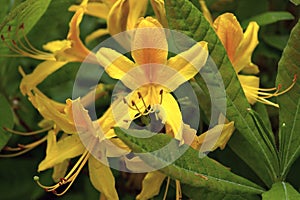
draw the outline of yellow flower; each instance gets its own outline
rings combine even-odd
[[[259,88],[259,79],[257,76],[249,75],[243,75],[238,73],[242,72],[248,74],[255,74],[259,73],[258,66],[251,62],[251,57],[254,50],[258,43],[258,33],[259,27],[256,22],[250,22],[245,32],[244,33],[239,23],[234,15],[230,13],[226,13],[221,15],[214,21],[213,26],[216,32],[224,46],[227,52],[227,54],[237,74],[247,99],[250,104],[254,104],[256,101],[260,102],[277,107],[279,105],[267,100],[268,98],[280,95],[286,92],[292,88],[295,83],[295,77],[293,81],[290,87],[289,87],[283,91],[279,92],[280,86],[277,88],[263,89]],[[267,93],[271,91],[275,91],[275,93]]]
[[[79,9],[74,14],[69,24],[69,31],[66,40],[59,40],[50,42],[42,46],[48,52],[44,52],[37,49],[32,45],[24,33],[22,36],[24,37],[25,43],[21,40],[19,34],[23,33],[25,24],[22,24],[16,32],[17,37],[17,41],[13,40],[9,43],[6,39],[10,39],[10,36],[6,37],[2,34],[1,37],[6,46],[12,51],[18,54],[17,56],[22,56],[29,57],[40,60],[52,61],[67,62],[84,62],[82,61],[95,63],[95,59],[93,53],[89,50],[86,47],[82,42],[79,36],[80,32],[79,26],[82,20],[86,8],[87,1],[85,0],[81,4]]]
[[[114,35],[121,32],[134,29],[135,26],[139,18],[145,15],[148,3],[148,0],[137,0],[139,1],[133,0],[105,0],[101,2],[91,2],[87,4],[87,8],[85,14],[97,17],[103,19],[107,20],[107,28],[100,29],[90,34],[86,39],[87,43],[94,39],[102,36],[109,33],[109,34]],[[164,6],[164,0],[150,0],[152,7],[157,18],[163,25],[165,27],[167,27],[167,21]],[[76,11],[81,7],[74,5],[69,8],[70,11]]]
[[[166,125],[171,127],[175,138],[182,141],[182,133],[183,127],[182,118],[179,106],[175,99],[171,94],[176,88],[196,75],[200,69],[205,63],[208,55],[207,42],[200,42],[196,44],[188,50],[174,57],[167,59],[168,53],[168,46],[164,30],[158,21],[151,17],[147,17],[140,20],[137,24],[137,28],[132,39],[132,50],[131,54],[135,62],[133,62],[121,54],[109,48],[101,48],[96,54],[99,63],[104,67],[106,71],[112,78],[119,79],[127,87],[133,91],[125,97],[112,108],[118,125],[122,123],[128,127],[131,121],[141,116],[153,113]]]
[[[60,181],[52,186],[45,186],[41,184],[37,176],[34,178],[40,186],[49,192],[52,192],[59,196],[63,195],[71,186],[82,169],[87,162],[89,166],[90,179],[94,187],[98,190],[108,199],[119,199],[115,187],[115,182],[114,177],[109,167],[107,156],[112,156],[117,157],[128,153],[129,149],[119,149],[113,148],[105,138],[101,130],[104,126],[100,128],[98,123],[93,123],[87,112],[83,107],[79,99],[78,99],[71,102],[73,111],[76,115],[77,134],[70,135],[63,137],[57,142],[56,136],[57,134],[57,130],[50,130],[47,136],[47,147],[45,159],[39,164],[38,171],[43,171],[49,168],[55,167],[54,168],[60,167],[60,173],[54,174],[56,180],[60,175]],[[67,167],[64,163],[70,159],[79,156],[80,156],[77,162],[71,170],[65,175]],[[84,146],[78,134],[88,134],[89,140],[88,147]],[[101,160],[101,162],[90,153],[95,153],[90,150],[97,148],[96,152]],[[56,190],[61,186],[67,184],[67,186],[61,193]],[[116,144],[121,143],[117,146],[122,146],[120,139],[112,139]]]

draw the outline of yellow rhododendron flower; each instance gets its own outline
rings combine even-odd
[[[286,92],[292,88],[295,83],[296,77],[293,81],[290,87],[279,93],[280,87],[276,88],[265,89],[259,88],[259,79],[257,76],[249,75],[243,75],[239,73],[242,72],[248,74],[257,74],[259,71],[258,66],[251,62],[251,57],[254,50],[258,43],[258,33],[259,27],[256,22],[250,22],[245,32],[244,33],[239,23],[234,15],[230,13],[226,13],[221,15],[214,21],[213,26],[216,32],[224,46],[227,52],[227,54],[237,74],[247,99],[250,104],[253,104],[257,101],[270,105],[277,107],[279,105],[267,100],[268,98],[280,95]],[[273,94],[268,92],[277,90]]]
[[[75,13],[72,18],[69,24],[69,31],[66,39],[49,42],[42,47],[48,52],[40,51],[33,46],[28,39],[25,34],[21,36],[24,37],[25,43],[21,41],[19,34],[23,32],[25,24],[22,24],[19,28],[16,33],[18,37],[17,41],[12,40],[12,42],[6,42],[8,38],[3,35],[1,37],[7,47],[12,51],[19,55],[11,55],[14,56],[23,56],[32,58],[40,60],[52,61],[67,62],[88,62],[95,63],[94,55],[83,43],[80,38],[80,31],[79,26],[82,20],[87,4],[87,0],[84,0]]]
[[[123,122],[124,126],[128,127],[131,121],[141,116],[153,113],[161,120],[163,124],[170,126],[176,139],[183,141],[182,136],[183,124],[180,109],[176,100],[171,94],[176,88],[196,75],[200,69],[206,62],[208,55],[207,42],[200,42],[196,44],[188,50],[174,57],[167,59],[168,53],[168,46],[164,30],[158,21],[151,17],[147,17],[140,20],[137,24],[132,41],[132,50],[131,54],[135,62],[130,60],[121,54],[109,48],[100,48],[96,55],[99,62],[104,67],[106,72],[113,78],[118,79],[127,87],[133,91],[125,97],[119,103],[112,107],[114,112],[113,114],[119,125]],[[186,60],[188,57],[189,61]]]
[[[134,29],[137,22],[139,18],[144,16],[147,10],[148,0],[137,0],[139,1],[133,0],[106,0],[101,2],[88,2],[86,9],[85,14],[97,17],[103,19],[107,20],[107,28],[103,28],[96,31],[92,33],[86,38],[86,42],[90,42],[90,41],[109,33],[109,34],[114,35],[124,31],[126,31]],[[164,0],[150,0],[153,9],[157,19],[162,23],[164,27],[167,27],[167,21],[164,6]],[[70,11],[77,11],[81,6],[74,5],[69,8]]]
[[[47,191],[52,192],[59,196],[64,194],[69,189],[84,166],[88,162],[89,167],[90,179],[94,187],[98,190],[108,199],[119,199],[115,187],[115,182],[114,177],[109,167],[107,155],[117,157],[128,153],[130,149],[117,149],[110,145],[108,140],[106,140],[104,135],[101,131],[98,123],[93,123],[87,112],[82,105],[79,99],[78,99],[71,102],[73,112],[76,113],[76,126],[78,133],[64,137],[57,141],[56,136],[56,132],[53,130],[48,132],[47,139],[47,147],[45,159],[39,164],[38,171],[43,171],[61,164],[70,159],[75,157],[80,156],[77,162],[67,174],[56,184],[52,186],[45,186],[41,184],[38,177],[34,177],[39,185]],[[90,137],[89,144],[88,144],[91,149],[87,149],[83,144],[81,139],[78,134],[86,134]],[[102,155],[96,155],[101,158],[101,162],[91,154],[90,150],[97,147],[97,152]],[[57,190],[60,186],[68,184],[66,188],[61,192],[57,194]],[[118,139],[113,139],[115,143],[123,143]],[[66,169],[61,169],[62,172],[66,172]],[[65,164],[63,168],[68,168]]]

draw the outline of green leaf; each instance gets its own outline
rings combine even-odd
[[[161,134],[154,135],[150,138],[136,138],[128,134],[141,135],[150,135],[154,134],[145,130],[135,130],[116,128],[114,129],[118,137],[123,141],[136,153],[142,153],[138,156],[153,168],[160,166],[167,166],[159,170],[174,179],[180,180],[182,183],[191,185],[195,187],[205,187],[217,191],[235,194],[259,194],[264,191],[261,187],[240,176],[234,174],[227,168],[206,156],[191,148],[186,144],[179,146],[178,141],[167,135]],[[178,153],[180,155],[177,159],[173,159],[175,155],[176,158]]]
[[[268,112],[265,105],[259,102],[257,102],[253,107],[253,108],[257,113],[263,122],[262,123],[266,126],[267,130],[268,128],[271,132],[272,128],[271,123],[269,117]]]
[[[217,200],[258,200],[260,199],[258,195],[238,195],[234,194],[222,193],[216,191],[212,191],[206,188],[201,188],[193,187],[189,185],[183,184],[181,184],[181,188],[183,193],[191,199],[212,200],[210,199]]]
[[[262,194],[263,200],[298,200],[300,199],[300,195],[289,183],[281,182],[277,182],[272,186],[271,190],[268,191]]]
[[[2,21],[7,14],[11,5],[10,5],[11,3],[10,2],[12,1],[8,0],[3,0],[0,8],[0,21]]]
[[[290,0],[290,2],[294,3],[296,6],[300,5],[300,0]]]
[[[13,113],[9,103],[4,96],[0,94],[0,115],[1,113],[0,122],[0,150],[6,145],[11,136],[11,133],[6,132],[3,128],[5,127],[8,128],[12,128],[14,123],[13,120]]]
[[[12,39],[16,40],[19,38],[21,38],[28,33],[40,18],[46,11],[49,4],[50,4],[51,0],[27,0],[19,5],[8,14],[4,19],[0,25],[0,33],[5,37],[7,37],[8,33],[8,29],[10,25],[11,29],[10,38],[12,41]],[[24,31],[25,32],[16,34],[18,32],[19,26],[24,23]],[[2,41],[0,48],[2,46],[6,47]]]
[[[266,12],[255,16],[250,18],[251,19],[244,20],[241,24],[243,28],[246,28],[250,21],[256,21],[257,22],[259,26],[263,26],[285,20],[293,20],[294,18],[294,17],[291,13],[282,11],[275,11],[271,12]]]
[[[211,91],[220,91],[220,84],[224,83],[226,91],[227,110],[225,114],[227,119],[235,122],[235,126],[239,133],[233,135],[229,142],[229,144],[236,154],[248,164],[264,182],[266,185],[271,186],[274,180],[276,180],[279,169],[279,167],[277,155],[272,153],[261,136],[251,116],[247,110],[250,106],[245,97],[242,89],[231,63],[221,42],[211,26],[206,20],[200,11],[195,8],[188,0],[165,0],[165,6],[170,28],[180,31],[191,37],[197,41],[203,40],[208,42],[210,57],[212,58],[219,70],[217,73],[212,70],[212,66],[208,65],[204,66],[201,70],[201,76],[209,80],[210,83],[205,82],[199,75],[195,79],[207,96],[212,95],[212,98],[222,102],[223,99],[216,94],[208,92],[207,87],[209,87]],[[215,106],[223,111],[222,104],[216,104]],[[219,78],[218,73],[221,73],[222,79]]]
[[[300,154],[300,101],[300,84],[298,79],[293,88],[285,94],[281,95],[277,98],[279,106],[279,118],[280,128],[279,139],[280,155],[282,163],[281,176],[284,178],[287,174],[290,167]],[[276,84],[281,84],[283,89],[289,87],[292,83],[295,75],[300,75],[300,20],[297,24],[293,29],[287,45],[279,62],[278,72],[276,80]]]
[[[268,34],[264,35],[262,39],[269,45],[272,47],[273,47],[281,51],[284,49],[286,45],[289,38],[289,35],[273,35]]]

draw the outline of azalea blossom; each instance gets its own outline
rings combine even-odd
[[[86,7],[85,14],[103,19],[107,21],[107,28],[102,28],[97,30],[86,37],[86,41],[87,43],[93,40],[106,34],[114,35],[124,31],[133,30],[139,18],[144,16],[147,10],[148,0],[138,0],[140,1],[132,0],[105,0],[100,2],[89,2]],[[167,23],[163,0],[150,0],[153,10],[157,19],[162,23],[164,27],[167,27]],[[74,5],[69,8],[70,11],[77,11],[81,6]]]
[[[251,62],[251,57],[254,50],[258,43],[258,33],[259,27],[256,22],[250,22],[245,32],[244,33],[238,21],[234,15],[230,13],[226,13],[221,15],[214,21],[213,26],[216,32],[224,46],[226,50],[228,56],[236,72],[247,99],[250,104],[254,104],[256,101],[260,102],[277,107],[279,107],[278,104],[272,102],[267,99],[269,98],[280,95],[286,92],[292,88],[296,80],[295,76],[293,82],[286,90],[280,91],[281,87],[265,89],[263,88],[259,88],[259,77],[252,75],[243,75],[246,74],[255,74],[259,73],[258,66]],[[275,91],[274,93],[270,93],[271,91]],[[244,74],[240,74],[241,71]]]
[[[1,35],[2,40],[7,47],[18,55],[9,55],[11,56],[23,56],[32,58],[40,60],[52,61],[65,62],[88,62],[95,63],[95,59],[92,52],[84,45],[80,38],[80,30],[79,26],[82,20],[87,4],[88,0],[83,0],[76,12],[74,14],[69,24],[69,31],[66,40],[58,40],[49,42],[43,46],[44,51],[39,50],[34,47],[30,42],[26,36],[24,32],[25,26],[27,24],[21,24],[17,30],[16,29],[17,40],[10,41],[10,35],[7,36]],[[21,41],[21,37],[24,37],[25,42]],[[10,34],[11,28],[10,26],[8,31]]]
[[[171,93],[183,83],[187,81],[197,74],[206,61],[208,54],[206,42],[200,42],[196,44],[188,50],[174,57],[167,59],[168,51],[168,46],[164,30],[159,22],[155,19],[151,17],[141,19],[138,23],[132,39],[132,49],[131,54],[135,62],[130,60],[121,54],[109,48],[101,48],[96,54],[99,63],[104,66],[105,70],[112,78],[119,79],[127,87],[133,91],[124,97],[122,101],[113,107],[114,115],[118,124],[122,126],[122,122],[126,127],[133,120],[141,116],[155,113],[164,125],[171,127],[172,133],[175,138],[182,141],[182,134],[183,126],[181,113],[177,102]]]

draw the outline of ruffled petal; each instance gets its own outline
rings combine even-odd
[[[142,183],[142,189],[141,193],[135,198],[138,200],[150,199],[158,194],[159,194],[160,189],[163,182],[166,177],[166,175],[158,171],[152,171],[154,172],[149,172],[145,177]]]
[[[161,24],[155,19],[151,17],[141,18],[137,25],[133,36],[132,47],[132,52],[131,54],[136,63],[139,65],[155,63],[156,64],[166,64],[168,52],[168,46],[165,33],[163,28]]]
[[[46,158],[40,163],[38,167],[38,171],[43,171],[56,165],[68,159],[76,157],[80,155],[84,152],[85,148],[82,144],[80,139],[78,135],[73,135],[66,137],[62,139],[56,143],[56,136],[54,132],[49,132],[48,134],[47,143],[47,147]]]
[[[255,103],[258,96],[259,84],[259,78],[255,76],[239,75],[238,76],[238,77],[244,92],[247,99],[249,103],[253,105]]]
[[[19,68],[23,76],[23,78],[20,84],[20,89],[23,95],[27,94],[40,83],[44,81],[47,77],[62,67],[66,64],[66,62],[46,61],[44,61],[37,66],[31,74],[25,75],[21,68]]]
[[[226,13],[221,15],[214,21],[213,25],[217,34],[224,46],[231,62],[234,62],[235,60],[236,51],[240,44],[243,39],[243,31],[238,21],[234,15],[230,13]],[[239,72],[237,69],[235,70]]]
[[[235,55],[234,53],[233,65],[236,69],[237,72],[241,71],[243,68],[252,64],[251,61],[251,57],[254,50],[259,42],[258,41],[258,33],[259,27],[257,23],[255,22],[250,22],[243,36],[243,38],[239,46],[236,50]]]
[[[105,164],[95,158],[91,155],[89,158],[88,163],[90,178],[92,184],[99,192],[107,198],[105,199],[118,200],[119,198],[117,192],[115,188],[115,180],[113,175],[109,167],[108,166],[108,162],[105,163]]]

